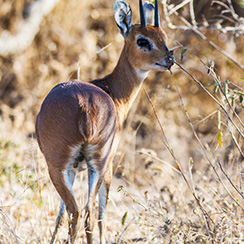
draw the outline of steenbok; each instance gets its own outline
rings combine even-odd
[[[79,215],[79,210],[72,189],[76,173],[88,169],[88,199],[85,208],[85,228],[88,244],[92,244],[92,235],[94,224],[93,209],[97,193],[99,193],[99,218],[98,222],[100,234],[100,243],[105,244],[104,225],[105,210],[112,176],[112,163],[120,138],[123,123],[133,102],[150,70],[160,71],[169,70],[174,63],[173,51],[169,51],[166,45],[166,34],[160,26],[157,0],[154,5],[147,2],[143,5],[141,0],[139,0],[140,10],[140,24],[131,25],[132,13],[130,6],[123,0],[114,0],[114,15],[118,28],[124,39],[124,46],[118,62],[112,73],[101,79],[94,80],[90,82],[72,81],[59,84],[52,89],[45,99],[36,120],[36,132],[38,143],[47,163],[50,177],[61,198],[60,208],[51,242],[54,243],[61,223],[65,207],[68,213],[69,225],[69,235],[67,243],[74,243],[76,238]]]

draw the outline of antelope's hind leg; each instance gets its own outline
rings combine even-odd
[[[93,234],[94,222],[93,208],[95,204],[95,198],[100,187],[101,182],[99,179],[99,172],[97,172],[96,168],[97,167],[91,164],[89,165],[88,166],[88,200],[85,209],[86,213],[85,214],[85,228],[87,240],[87,244],[92,244],[92,238]]]
[[[105,236],[105,224],[104,220],[105,216],[106,207],[108,199],[109,191],[110,186],[112,177],[112,161],[111,161],[106,172],[104,176],[103,182],[99,190],[99,217],[98,222],[100,238],[100,244],[104,244],[106,243]]]
[[[77,226],[79,215],[78,207],[75,200],[73,193],[72,188],[75,178],[75,172],[71,171],[69,164],[67,168],[67,169],[63,171],[55,170],[49,167],[49,171],[50,177],[52,181],[62,200],[61,201],[60,208],[58,216],[56,220],[56,224],[55,228],[50,244],[54,243],[60,226],[61,226],[64,212],[64,204],[66,207],[66,209],[68,213],[69,223],[69,239],[68,243],[74,243],[74,242],[76,235],[77,230]]]
[[[108,156],[110,152],[106,146],[105,148],[100,150],[100,155],[106,155],[102,159],[98,160],[92,160],[88,161],[88,182],[89,186],[88,193],[88,200],[86,206],[85,225],[87,240],[87,244],[92,244],[92,235],[94,224],[93,207],[94,209],[96,195],[99,191],[99,221],[100,239],[100,243],[103,244],[105,243],[105,240],[103,228],[103,221],[105,210],[108,194],[108,190],[110,183],[110,181],[108,185],[105,180],[107,175],[111,175],[112,171],[110,171],[110,161]]]
[[[52,238],[50,242],[50,244],[51,244],[55,243],[59,230],[63,223],[63,218],[65,207],[65,205],[62,199],[61,198],[59,211],[56,221],[55,228],[53,233]]]

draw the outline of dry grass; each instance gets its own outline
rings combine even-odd
[[[243,158],[243,137],[237,130],[217,103],[195,82],[187,77],[185,72],[175,65],[172,76],[168,73],[151,73],[145,84],[145,88],[149,93],[152,105],[143,89],[139,95],[126,121],[122,140],[114,164],[114,175],[107,211],[107,243],[239,243],[244,243]],[[87,81],[103,76],[112,71],[123,45],[123,41],[115,26],[111,1],[83,1],[72,0],[60,2],[50,14],[44,18],[39,31],[31,45],[23,52],[5,57],[0,57],[0,207],[0,244],[27,243],[39,243],[46,244],[50,239],[59,205],[59,198],[50,181],[44,159],[38,148],[34,133],[34,122],[42,101],[51,88],[59,82],[77,78],[77,67],[81,68],[80,79]],[[179,47],[178,41],[188,48],[181,65],[193,75],[217,99],[242,133],[243,126],[228,105],[225,95],[227,96],[232,106],[242,121],[244,115],[240,97],[242,98],[244,71],[191,31],[169,30],[164,22],[169,39],[168,47],[176,47],[175,56],[178,64],[183,47]],[[23,9],[31,1],[14,0],[10,1],[0,1],[1,7],[0,31],[8,30],[14,34]],[[205,35],[241,63],[244,63],[243,37],[220,33],[216,31],[203,31]],[[87,184],[87,173],[79,175],[73,187],[81,209],[86,202]],[[215,61],[215,69],[208,74],[205,66],[192,52],[208,65],[211,60]],[[83,224],[81,220],[77,243],[85,243]],[[132,7],[134,22],[138,20],[137,1],[129,1]],[[64,224],[59,235],[60,243],[66,238],[67,226]],[[172,151],[170,153],[165,144],[165,135]],[[159,121],[155,119],[154,105]],[[220,86],[224,89],[225,93],[221,95]],[[174,21],[181,23],[177,16]],[[98,52],[110,43],[105,50]],[[95,229],[95,238],[99,237]],[[160,124],[166,134],[161,131]],[[219,89],[214,93],[215,88]]]

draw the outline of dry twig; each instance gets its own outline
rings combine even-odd
[[[209,239],[211,239],[211,231],[210,222],[213,223],[215,223],[214,222],[207,212],[202,206],[199,199],[196,194],[195,192],[190,185],[175,155],[173,150],[170,146],[168,142],[167,138],[162,125],[157,114],[156,108],[155,108],[149,95],[144,86],[143,85],[144,90],[151,105],[153,109],[154,114],[158,123],[160,127],[160,129],[163,135],[163,142],[166,147],[170,153],[175,163],[178,165],[179,169],[180,172],[184,180],[188,187],[188,188],[191,192],[199,207],[202,212],[204,220],[204,221],[206,224],[206,228],[208,232]]]

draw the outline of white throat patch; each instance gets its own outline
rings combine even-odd
[[[150,71],[147,71],[137,68],[135,69],[138,77],[143,80],[146,79]]]

